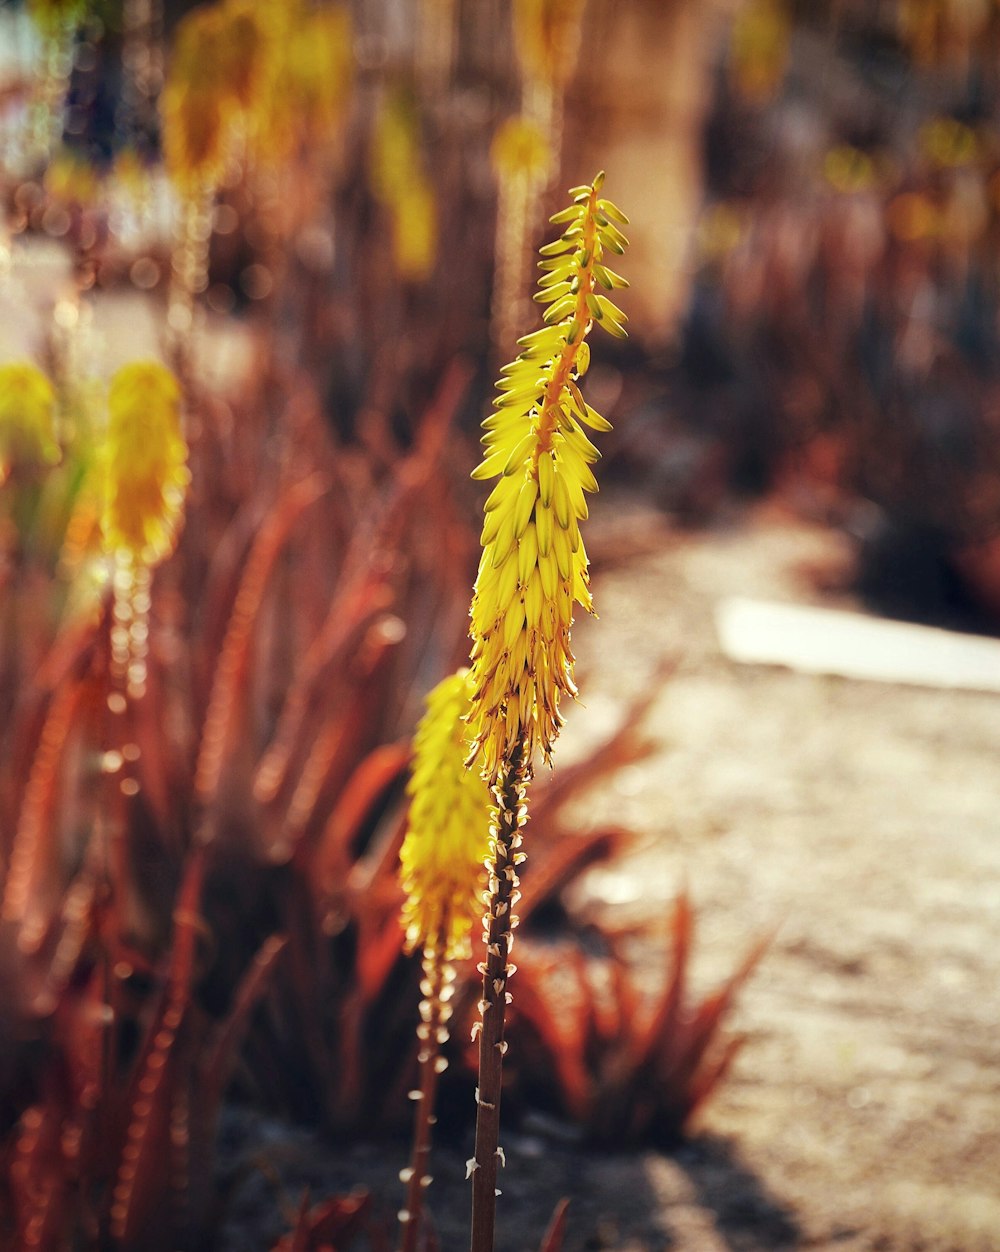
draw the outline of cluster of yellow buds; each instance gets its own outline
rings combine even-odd
[[[55,463],[59,458],[59,449],[55,434],[56,395],[51,382],[36,366],[28,363],[12,363],[0,367],[0,485],[6,480],[13,466],[24,464],[38,465]]]
[[[383,101],[376,123],[371,156],[371,180],[374,193],[390,212],[392,233],[392,253],[397,273],[405,280],[417,282],[424,280],[432,270],[437,256],[438,228],[438,211],[433,186],[427,174],[421,152],[417,118],[413,101],[404,93],[394,92]]]
[[[513,19],[516,51],[525,77],[553,88],[564,88],[576,66],[580,44],[583,0],[514,0]]]
[[[186,464],[187,450],[180,426],[180,390],[175,376],[164,366],[153,361],[131,363],[121,368],[111,380],[108,403],[108,423],[100,454],[103,510],[102,525],[104,547],[110,553],[124,551],[136,562],[151,567],[172,551],[182,515],[189,474]]]
[[[352,26],[347,8],[331,7],[314,10],[301,3],[255,3],[250,0],[227,0],[195,9],[179,23],[162,100],[165,160],[172,179],[185,195],[191,195],[217,184],[237,141],[255,159],[264,163],[285,159],[298,143],[317,143],[334,131],[344,112],[352,71]]]
[[[578,523],[589,515],[585,494],[598,488],[590,466],[600,455],[583,428],[605,432],[610,424],[585,401],[577,383],[588,367],[590,352],[584,338],[595,320],[613,335],[624,336],[625,315],[597,287],[610,291],[628,284],[604,264],[605,251],[622,254],[627,242],[618,227],[628,221],[616,206],[600,196],[603,173],[592,184],[572,189],[573,204],[551,220],[565,228],[559,239],[541,249],[543,274],[535,300],[548,304],[543,328],[519,340],[520,356],[502,370],[495,413],[483,422],[485,458],[472,475],[478,479],[500,478],[486,502],[486,517],[481,538],[483,550],[471,608],[473,704],[468,721],[484,773],[493,781],[516,743],[523,741],[528,762],[537,747],[547,760],[562,723],[560,697],[575,694],[570,636],[574,601],[592,612],[587,558]]]
[[[478,772],[466,768],[467,732],[466,721],[471,693],[470,672],[462,668],[439,683],[428,696],[426,712],[415,734],[413,764],[408,790],[411,797],[408,828],[401,851],[401,881],[407,897],[403,912],[408,948],[428,947],[442,950],[445,961],[469,954],[469,932],[478,908],[478,893],[484,877],[482,864],[489,848],[490,794]]]

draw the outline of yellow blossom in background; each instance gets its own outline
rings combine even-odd
[[[948,117],[939,117],[931,120],[921,127],[918,138],[921,153],[937,166],[945,168],[955,168],[969,165],[978,159],[981,154],[981,146],[976,132],[956,119]]]
[[[323,145],[336,138],[346,115],[353,78],[353,30],[350,13],[340,6],[309,10],[293,5],[285,9],[280,30],[272,22],[260,88],[250,105],[248,124],[251,146],[258,161],[275,163],[287,159],[299,145]]]
[[[739,11],[733,25],[730,50],[730,68],[739,91],[750,101],[765,102],[772,98],[780,86],[788,64],[791,33],[791,23],[785,0],[750,0]]]
[[[28,363],[14,363],[0,366],[0,485],[6,480],[13,465],[20,464],[38,465],[57,463],[60,454],[55,434],[56,397],[51,381],[35,366]]]
[[[89,206],[95,201],[100,190],[100,180],[93,166],[85,159],[67,150],[62,150],[54,156],[45,171],[43,179],[44,188],[51,197],[65,204],[77,204],[83,207]]]
[[[501,185],[519,177],[544,184],[552,166],[553,156],[549,142],[543,130],[533,120],[518,116],[507,119],[498,130],[491,145],[490,154],[493,170]]]
[[[371,183],[375,195],[390,211],[392,219],[393,259],[400,278],[419,282],[430,274],[437,256],[437,204],[432,185],[425,172],[420,145],[418,121],[413,101],[403,93],[395,92],[385,100],[377,118],[371,153]]]
[[[182,193],[189,195],[216,184],[224,171],[238,95],[226,72],[233,62],[227,21],[221,7],[201,7],[187,14],[178,25],[166,80],[160,102],[163,124],[163,148],[165,165],[172,180]]]
[[[616,336],[623,337],[625,316],[597,287],[607,290],[628,286],[626,281],[603,264],[605,250],[622,254],[627,242],[616,224],[628,221],[618,208],[600,196],[603,173],[590,185],[572,189],[573,205],[550,219],[565,228],[561,238],[543,248],[537,301],[548,304],[544,327],[518,341],[522,353],[502,371],[495,413],[483,422],[485,457],[472,477],[499,480],[486,502],[482,553],[471,609],[473,704],[470,721],[484,773],[493,780],[516,744],[523,741],[527,762],[537,748],[548,758],[561,724],[560,697],[575,694],[570,636],[574,601],[592,612],[587,559],[578,524],[589,515],[585,493],[598,489],[590,465],[600,456],[583,427],[605,432],[611,425],[584,400],[577,383],[590,362],[585,336],[595,320]]]
[[[514,0],[513,12],[515,47],[525,77],[556,88],[564,87],[572,76],[576,66],[579,50],[584,0]]]
[[[154,565],[171,552],[182,517],[184,498],[190,475],[186,467],[187,449],[180,427],[180,389],[172,372],[157,362],[135,362],[120,368],[111,381],[108,405],[108,426],[99,452],[102,489],[102,534],[106,552],[125,552],[142,565]]]
[[[27,7],[32,19],[40,31],[46,35],[53,35],[71,28],[82,19],[88,7],[87,0],[29,0]]]
[[[463,668],[440,682],[427,697],[427,710],[418,727],[414,743],[414,757],[408,791],[411,798],[407,833],[402,846],[400,878],[407,898],[402,909],[408,948],[442,946],[445,961],[469,954],[469,932],[480,911],[479,894],[482,887],[483,862],[489,850],[490,794],[480,774],[465,767],[468,744],[467,718],[472,690],[470,671]]]
[[[835,190],[844,194],[850,194],[870,189],[874,184],[876,176],[875,163],[867,153],[847,144],[838,144],[828,150],[823,159],[823,174],[827,181]]]

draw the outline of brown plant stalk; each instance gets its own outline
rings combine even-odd
[[[479,1029],[479,1077],[475,1153],[466,1165],[473,1184],[471,1252],[492,1252],[496,1205],[498,1165],[505,1163],[499,1140],[499,1129],[503,1060],[507,1046],[504,1036],[506,1007],[511,998],[506,986],[516,967],[508,960],[518,919],[512,910],[520,899],[518,869],[523,860],[521,831],[527,819],[526,794],[529,772],[522,742],[516,742],[503,766],[494,792],[497,802],[496,820],[491,832],[491,856],[489,888],[484,897],[487,907],[483,920],[487,957],[479,966],[483,976]]]

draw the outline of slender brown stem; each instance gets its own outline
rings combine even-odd
[[[518,742],[502,767],[495,791],[498,806],[491,842],[492,861],[484,927],[487,955],[480,967],[484,979],[480,1004],[479,1077],[475,1155],[468,1165],[473,1181],[471,1252],[493,1252],[498,1164],[503,1158],[498,1142],[503,1060],[506,1044],[504,1037],[505,1011],[509,998],[506,982],[515,969],[508,961],[512,932],[518,921],[511,911],[519,899],[517,867],[523,859],[520,831],[526,819],[525,795],[528,778],[522,743]]]
[[[446,959],[442,944],[425,947],[423,965],[421,1021],[417,1031],[419,1041],[420,1089],[411,1093],[417,1104],[414,1122],[414,1136],[409,1165],[399,1176],[407,1185],[406,1205],[399,1215],[401,1230],[400,1252],[416,1252],[423,1210],[423,1192],[430,1183],[429,1165],[438,1077],[448,1065],[440,1050],[448,1035],[447,1023],[451,1013],[449,1000],[454,979],[454,966]]]

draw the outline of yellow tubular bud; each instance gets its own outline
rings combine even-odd
[[[624,313],[594,289],[598,282],[607,290],[625,283],[602,264],[605,251],[620,253],[627,242],[615,222],[624,224],[624,214],[600,196],[603,174],[590,185],[572,190],[573,203],[551,220],[563,230],[560,238],[542,248],[540,298],[547,306],[543,327],[519,340],[520,355],[501,371],[495,413],[484,421],[483,459],[472,475],[480,481],[500,477],[487,500],[482,557],[471,608],[473,697],[469,723],[474,735],[474,751],[487,778],[494,781],[517,741],[523,740],[528,762],[537,748],[547,760],[562,722],[560,697],[576,693],[569,639],[574,601],[592,612],[586,558],[577,523],[588,515],[585,494],[598,488],[590,466],[600,454],[583,429],[606,430],[610,424],[586,404],[577,385],[591,359],[585,337],[595,320],[613,335],[623,334]],[[530,663],[512,663],[523,655]]]
[[[35,465],[55,463],[60,457],[55,435],[54,419],[56,402],[55,392],[48,378],[34,365],[27,363],[15,363],[0,366],[0,485],[5,481],[13,465],[23,463]]]
[[[137,362],[122,367],[111,380],[108,408],[108,424],[100,451],[103,498],[102,528],[106,551],[123,552],[142,565],[155,565],[172,551],[181,520],[189,475],[186,465],[187,449],[180,427],[180,388],[172,373],[158,362]]]
[[[470,672],[464,668],[442,680],[427,698],[427,710],[416,731],[411,777],[408,786],[410,805],[407,831],[400,853],[400,878],[406,897],[402,910],[408,948],[443,945],[446,960],[469,954],[471,926],[481,911],[480,894],[483,887],[483,860],[489,854],[490,792],[478,772],[464,767],[469,745],[466,722],[472,691]]]

